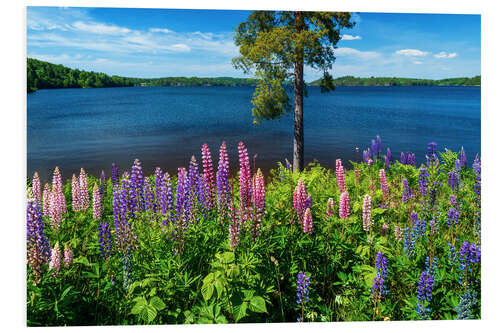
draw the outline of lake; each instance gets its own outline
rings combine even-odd
[[[176,173],[178,167],[187,167],[192,154],[200,161],[202,143],[208,143],[216,169],[218,160],[218,150],[222,141],[227,141],[231,167],[235,170],[238,164],[237,145],[240,140],[247,146],[251,159],[257,153],[256,166],[267,170],[276,167],[276,161],[292,160],[293,146],[293,114],[276,121],[264,121],[259,125],[253,125],[251,115],[253,87],[127,87],[120,88],[40,90],[27,96],[27,170],[29,178],[38,170],[41,179],[48,182],[56,165],[60,168],[64,179],[69,178],[83,167],[90,174],[98,176],[103,169],[109,178],[112,161],[117,164],[121,172],[132,165],[134,159],[139,158],[143,164],[143,171],[149,176],[157,165],[171,174]],[[326,167],[335,168],[335,159],[341,158],[346,166],[348,160],[357,160],[355,148],[360,147],[359,159],[374,137],[380,134],[384,153],[389,146],[394,159],[398,159],[401,151],[415,152],[417,162],[424,162],[428,142],[437,141],[439,151],[444,151],[445,147],[457,152],[463,145],[470,165],[476,153],[480,153],[481,103],[481,87],[339,87],[332,93],[322,94],[318,87],[308,87],[308,97],[304,101],[305,163],[316,160]]]

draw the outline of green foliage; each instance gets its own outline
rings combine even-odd
[[[437,80],[425,79],[406,78],[388,77],[378,77],[362,78],[351,76],[344,76],[333,79],[334,84],[338,86],[481,86],[481,75],[472,77],[450,78]],[[319,79],[310,83],[311,86],[325,85],[322,81],[324,79]]]

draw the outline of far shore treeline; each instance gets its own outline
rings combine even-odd
[[[132,78],[117,76],[116,75],[110,76],[103,73],[90,72],[70,68],[31,58],[27,58],[27,92],[33,92],[39,89],[78,88],[126,87],[131,86],[244,86],[255,85],[256,80],[249,78],[238,78],[224,77],[210,78],[188,77],[175,77],[153,78],[148,79],[142,78]],[[359,78],[351,76],[344,76],[334,80],[336,86],[400,86],[407,85],[472,86],[480,86],[481,82],[481,76],[444,79],[438,80],[422,79],[381,77]],[[309,83],[310,86],[318,85],[320,81],[314,81]]]

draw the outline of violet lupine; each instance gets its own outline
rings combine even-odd
[[[138,210],[142,210],[144,207],[144,195],[143,190],[144,182],[142,168],[141,163],[139,159],[135,159],[133,165],[131,169],[130,182],[131,180],[131,195],[130,199],[131,203],[131,209],[133,213]]]
[[[377,144],[377,158],[380,158],[380,155],[382,151],[382,148],[381,139],[379,135],[376,136]]]
[[[79,199],[80,209],[84,211],[88,209],[89,207],[90,202],[89,193],[88,182],[86,174],[84,169],[82,168],[81,167],[79,178]]]
[[[371,158],[374,159],[375,159],[375,158],[377,151],[377,145],[374,139],[372,139],[371,142]]]
[[[431,301],[432,295],[432,289],[434,281],[434,277],[430,274],[429,275],[426,271],[422,271],[420,277],[418,284],[417,295],[417,314],[420,319],[425,319],[429,318],[430,313],[430,309],[426,305]]]
[[[363,213],[362,217],[363,223],[363,229],[367,232],[371,231],[370,230],[372,221],[371,220],[371,209],[372,207],[371,202],[371,198],[372,197],[367,194],[366,194],[363,201]]]
[[[463,146],[462,146],[460,154],[460,163],[461,167],[466,168],[467,166],[467,161],[465,152]]]
[[[106,176],[105,175],[104,170],[101,171],[100,182],[100,189],[99,187],[100,195],[101,199],[104,200],[106,196],[107,192]]]
[[[154,212],[155,202],[155,198],[152,186],[150,181],[147,177],[144,182],[144,207],[145,211],[150,212]]]
[[[224,216],[228,209],[230,204],[230,199],[229,180],[228,182],[229,174],[229,164],[227,151],[226,147],[226,143],[223,141],[220,148],[219,155],[219,160],[217,173],[216,177],[217,185],[217,205],[219,216]]]
[[[28,199],[27,204],[27,259],[34,276],[32,280],[36,283],[40,282],[41,274],[42,264],[48,261],[50,256],[50,247],[48,239],[44,232],[44,224],[42,220],[42,214],[39,203],[34,199]]]
[[[368,162],[369,158],[370,160],[371,154],[370,148],[369,147],[367,150],[363,150],[363,162]]]
[[[76,176],[77,175],[73,174],[72,179],[72,208],[74,212],[80,211],[81,209],[80,198],[80,194],[79,181]]]
[[[177,184],[176,193],[176,210],[177,218],[181,226],[187,226],[186,222],[183,217],[185,216],[184,211],[187,193],[186,185],[187,181],[187,172],[185,168],[178,168]]]
[[[304,219],[303,226],[303,232],[305,233],[312,234],[313,230],[313,224],[312,215],[309,207],[305,211],[303,221]]]
[[[476,177],[475,178],[474,192],[476,193],[478,201],[479,206],[480,205],[481,185],[481,161],[478,155],[476,155],[476,157],[472,166]]]
[[[111,172],[111,178],[113,186],[118,185],[119,183],[119,171],[117,165],[114,163],[112,163]]]
[[[350,200],[348,191],[344,191],[340,196],[339,213],[339,217],[342,219],[348,219],[350,215]]]
[[[435,142],[429,142],[428,145],[427,150],[428,148],[428,152],[426,155],[427,161],[429,165],[434,162],[437,158],[436,152],[437,150],[437,143]]]
[[[164,178],[162,171],[160,167],[156,167],[155,170],[155,200],[155,212],[160,212],[161,210],[161,194]]]
[[[185,202],[184,211],[186,221],[194,222],[195,215],[195,210],[197,210],[202,203],[200,201],[202,194],[203,188],[199,188],[199,178],[200,180],[198,164],[193,154],[189,166],[189,171],[186,184],[186,198]]]
[[[53,249],[52,247],[51,254],[51,258],[49,264],[49,270],[53,269],[53,273],[52,276],[56,276],[59,274],[61,261],[61,254],[58,241],[56,243]]]
[[[387,148],[387,155],[386,155],[384,163],[385,169],[388,169],[390,164],[392,160],[392,156],[391,153],[390,148]]]
[[[167,171],[163,176],[163,180],[161,181],[160,196],[160,210],[159,210],[163,217],[162,222],[163,226],[167,226],[171,222],[173,221],[173,217],[172,213],[174,205],[173,202],[173,195],[172,184],[170,176]],[[167,217],[168,214],[168,219]]]
[[[207,205],[210,210],[215,206],[216,192],[216,184],[213,167],[212,159],[210,150],[207,144],[205,142],[202,147],[202,155],[203,173],[203,177],[205,189],[205,193],[207,194]]]
[[[452,227],[453,225],[457,225],[459,221],[459,212],[452,207],[450,207],[448,212],[447,215],[447,223],[448,227]]]
[[[387,277],[387,260],[383,253],[379,251],[376,258],[376,267],[377,273],[375,278],[374,278],[371,291],[372,291],[372,299],[379,302],[381,301],[382,295],[387,293],[384,284]]]
[[[238,150],[239,154],[240,172],[239,178],[240,192],[240,204],[243,210],[250,207],[252,194],[251,191],[251,181],[250,168],[248,154],[247,150],[243,143],[239,141]]]
[[[403,178],[402,182],[403,186],[402,197],[402,201],[403,203],[407,203],[411,195],[407,179],[405,178]]]
[[[381,187],[382,192],[384,201],[387,202],[388,200],[388,194],[389,196],[387,181],[385,171],[384,169],[380,169],[379,172],[379,176]]]
[[[458,173],[456,174],[460,174],[461,168],[460,160],[458,159],[456,159],[455,162],[455,171]]]
[[[298,274],[297,281],[297,298],[296,302],[301,305],[302,310],[301,315],[297,318],[297,322],[303,322],[304,320],[304,310],[305,302],[306,304],[309,300],[309,291],[310,293],[309,284],[309,278],[305,273],[301,272]]]
[[[337,159],[336,162],[336,175],[337,183],[339,190],[340,193],[344,192],[346,190],[345,181],[345,176],[344,169],[343,167],[340,159]]]
[[[115,239],[118,251],[123,255],[127,255],[135,246],[137,237],[133,232],[132,227],[129,221],[129,215],[130,211],[128,195],[129,196],[130,181],[128,178],[128,174],[126,171],[122,180],[122,184],[121,188],[117,185],[115,186],[113,196],[113,210],[115,229]]]
[[[309,194],[306,199],[304,203],[304,205],[305,209],[309,208],[310,210],[312,206],[312,196],[313,195]]]
[[[100,220],[102,212],[101,205],[101,199],[99,189],[96,182],[95,184],[94,182],[93,193],[93,200],[92,198],[93,204],[93,219],[98,220]]]
[[[427,178],[429,175],[426,167],[422,167],[420,170],[419,177],[419,181],[418,179],[419,184],[420,192],[423,198],[424,197],[427,195],[428,178]]]
[[[455,191],[455,189],[458,189],[458,179],[457,174],[455,170],[451,170],[448,174],[448,184],[452,191]]]
[[[401,155],[400,160],[401,164],[405,165],[406,163],[406,156],[404,152],[401,152]]]
[[[467,287],[470,281],[470,275],[472,272],[472,267],[474,263],[481,263],[481,248],[477,244],[464,241],[461,248],[459,256],[460,265],[459,268],[461,272],[460,281]]]
[[[43,207],[42,205],[43,211],[43,216],[49,216],[49,209],[51,193],[51,190],[48,183],[46,183],[44,188],[43,195]]]
[[[64,263],[65,267],[69,267],[73,262],[73,252],[69,246],[67,245],[69,244],[65,244],[64,253]]]
[[[109,226],[109,223],[105,221],[101,221],[98,228],[99,232],[98,235],[101,254],[104,258],[106,260],[108,260],[111,255],[112,245],[111,234],[111,230]]]
[[[334,202],[333,198],[329,198],[327,204],[327,208],[325,214],[328,219],[329,219],[333,216],[334,212]]]
[[[306,208],[305,206],[305,202],[307,198],[306,195],[306,191],[305,184],[303,179],[299,179],[298,183],[294,191],[293,196],[293,205],[300,223],[302,224],[303,222],[304,213]]]
[[[42,200],[41,193],[41,184],[38,173],[36,172],[35,172],[33,177],[32,184],[32,190],[34,198],[36,199],[39,204],[41,204],[41,198]]]

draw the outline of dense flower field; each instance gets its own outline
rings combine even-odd
[[[480,215],[481,163],[478,155],[470,166],[464,152],[438,151],[436,143],[429,143],[426,163],[416,166],[414,153],[403,153],[395,160],[389,148],[384,156],[378,136],[363,153],[362,163],[351,162],[352,170],[345,169],[341,160],[337,160],[334,172],[312,163],[304,172],[291,172],[290,165],[278,163],[267,180],[250,157],[243,143],[238,143],[239,173],[231,178],[226,143],[221,144],[216,170],[208,145],[202,145],[200,167],[194,155],[186,168],[179,168],[174,175],[157,168],[147,173],[136,159],[130,169],[121,170],[113,163],[111,177],[102,172],[98,179],[83,171],[64,184],[60,170],[56,166],[51,184],[42,185],[37,173],[28,182],[27,223],[27,318],[28,326],[66,325],[168,324],[250,322],[464,319],[480,318],[481,298],[481,258]]]

